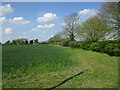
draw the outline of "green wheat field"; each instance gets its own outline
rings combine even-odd
[[[49,88],[56,85],[66,79],[82,71],[84,72],[84,73],[72,79],[57,88],[117,88],[118,86],[118,57],[112,56],[110,56],[106,54],[90,51],[88,51],[80,49],[75,49],[67,47],[64,47],[52,45],[13,45],[11,46],[3,46],[2,49],[2,68],[3,88]]]

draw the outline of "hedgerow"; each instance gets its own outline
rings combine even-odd
[[[87,50],[90,50],[98,52],[106,53],[112,56],[120,56],[120,41],[118,40],[108,40],[104,41],[93,42],[87,41],[73,41],[69,43],[69,46],[72,48],[79,48]]]

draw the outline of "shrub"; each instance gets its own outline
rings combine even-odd
[[[93,42],[87,41],[73,41],[69,43],[69,46],[72,48],[81,48],[82,49],[95,51],[99,52],[103,52],[108,54],[112,56],[120,56],[120,52],[119,54],[120,50],[120,41],[116,40],[108,40],[104,41]]]
[[[73,48],[77,48],[77,44],[78,46],[77,41],[71,41],[69,44],[70,47]]]
[[[99,52],[100,50],[100,44],[96,42],[97,43],[91,43],[89,50],[90,48],[90,50]]]
[[[27,41],[26,39],[25,44],[28,44],[28,40]]]
[[[10,45],[12,43],[8,40],[9,41],[5,42],[5,45]]]
[[[69,46],[70,41],[68,40],[64,40],[62,41],[61,41],[60,45],[65,46]]]
[[[116,43],[117,44],[111,43],[109,44],[107,44],[104,49],[105,51],[103,52],[107,53],[112,56],[120,56],[120,52],[119,54],[120,50],[120,44]]]
[[[40,42],[40,44],[50,44],[46,41],[42,41],[44,42]]]
[[[30,40],[30,44],[33,44],[33,40]]]
[[[33,40],[36,42],[34,43],[38,43],[38,39]]]
[[[89,49],[91,42],[85,41],[78,41],[77,46],[77,47],[82,49],[89,50]]]

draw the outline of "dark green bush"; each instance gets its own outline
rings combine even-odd
[[[65,46],[69,46],[69,42],[71,41],[67,40],[62,40],[60,44],[60,45]]]
[[[104,48],[104,52],[107,53],[112,56],[120,56],[120,44],[118,43],[114,44],[116,43],[108,43],[110,44],[106,44],[106,46]]]
[[[42,41],[44,42],[40,42],[40,44],[50,44],[46,41]]]
[[[69,44],[70,47],[73,48],[77,48],[78,43],[77,45],[78,42],[76,41],[71,41]]]
[[[91,43],[89,50],[90,48],[90,50],[99,52],[101,48],[100,49],[100,44],[96,42],[95,43]]]
[[[69,43],[69,46],[72,48],[80,48],[86,50],[90,50],[99,52],[106,53],[112,56],[120,56],[120,41],[116,40],[108,40],[104,41],[93,42],[87,41],[73,41]]]
[[[30,44],[33,44],[33,40],[30,40]]]
[[[89,49],[91,44],[91,43],[87,41],[82,41],[84,42],[80,43],[80,48],[87,50],[91,50]]]

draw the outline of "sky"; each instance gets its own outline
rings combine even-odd
[[[45,41],[47,40],[58,32],[62,30],[62,26],[64,26],[64,18],[69,15],[75,12],[78,13],[81,21],[85,21],[86,20],[90,17],[96,15],[96,14],[100,8],[103,3],[101,2],[3,2],[1,6],[0,7],[0,24],[2,27],[0,30],[2,34],[2,38],[0,41],[1,42],[3,43],[7,41],[7,40],[11,40],[19,38],[28,38],[29,40],[34,39],[39,39],[39,41]]]

